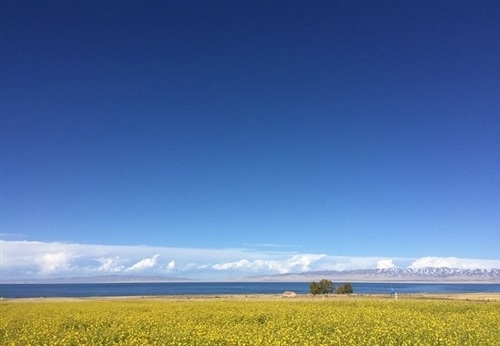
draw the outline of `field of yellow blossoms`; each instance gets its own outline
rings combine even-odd
[[[357,345],[389,346],[394,345],[452,345],[461,346],[500,345],[500,302],[481,301],[364,300],[349,299],[339,300],[301,300],[285,299],[249,301],[245,300],[189,300],[181,301],[132,299],[103,301],[95,300],[60,302],[14,302],[4,301],[0,303],[0,345],[226,345]]]

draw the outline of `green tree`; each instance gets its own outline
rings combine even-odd
[[[344,283],[343,285],[339,286],[335,289],[335,292],[338,294],[349,294],[353,293],[353,289],[350,283]]]
[[[314,295],[319,294],[327,294],[333,292],[334,288],[333,284],[330,280],[324,279],[323,279],[317,283],[314,281],[310,283],[310,293]]]
[[[319,284],[314,281],[310,283],[310,293],[314,295],[315,295],[320,293]]]

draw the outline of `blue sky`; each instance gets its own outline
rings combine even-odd
[[[1,9],[1,196],[2,272],[4,277],[84,275],[132,271],[198,278],[226,278],[240,275],[322,269],[375,267],[381,263],[404,267],[415,264],[500,267],[500,39],[500,4],[493,2],[209,2],[71,2],[3,1]]]

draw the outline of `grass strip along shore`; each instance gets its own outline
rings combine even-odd
[[[488,296],[469,295],[457,296],[401,296],[399,300],[373,296],[329,297],[325,298],[304,296],[288,299],[273,295],[228,296],[117,298],[4,300],[0,302],[0,344],[5,345],[221,345],[418,345],[476,346],[500,344],[500,302],[496,294]]]

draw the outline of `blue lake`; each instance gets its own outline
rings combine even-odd
[[[305,282],[177,282],[175,283],[129,283],[55,284],[0,284],[0,297],[7,298],[61,297],[87,297],[110,296],[139,296],[162,295],[211,295],[234,294],[279,294],[287,290],[294,291],[299,294],[305,294],[309,292],[309,283]],[[389,294],[393,292],[404,294],[427,293],[500,293],[500,283],[484,284],[428,283],[395,283],[386,282],[382,283],[351,283],[355,294]]]

